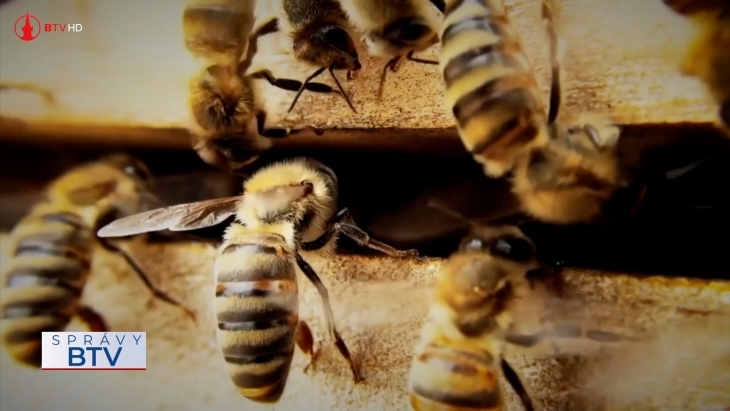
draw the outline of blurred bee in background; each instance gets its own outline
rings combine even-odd
[[[542,221],[559,224],[570,224],[593,221],[602,214],[605,205],[622,183],[618,160],[615,149],[620,133],[619,129],[605,119],[598,117],[591,122],[570,128],[544,146],[534,148],[518,159],[518,163],[513,173],[513,191],[519,198],[522,210]],[[635,201],[640,201],[642,197],[637,197]]]
[[[514,167],[517,157],[533,146],[545,145],[549,138],[549,131],[535,78],[519,41],[509,25],[504,6],[501,0],[492,0],[482,3],[455,1],[448,1],[441,30],[440,66],[446,87],[445,104],[454,115],[460,136],[466,147],[484,167],[485,174],[490,177],[502,177]]]
[[[245,0],[187,0],[183,16],[183,28],[185,45],[192,55],[203,59],[205,67],[190,82],[190,107],[193,120],[192,124],[193,144],[195,150],[206,163],[228,170],[237,170],[253,162],[273,144],[267,138],[283,138],[298,131],[287,128],[270,128],[266,126],[266,114],[262,97],[254,93],[251,82],[255,79],[265,79],[274,86],[291,91],[298,91],[305,86],[310,91],[332,93],[331,87],[318,83],[303,84],[296,80],[275,78],[268,70],[262,69],[252,73],[246,73],[256,52],[256,42],[259,37],[276,31],[276,21],[268,21],[254,29],[254,2]],[[255,117],[256,123],[256,132],[252,133],[246,128]]]
[[[369,53],[377,57],[388,59],[382,73],[378,90],[378,99],[382,96],[386,75],[389,69],[395,73],[399,61],[405,56],[408,60],[424,64],[438,65],[438,61],[415,58],[413,54],[424,50],[438,42],[438,31],[440,24],[440,17],[436,9],[443,13],[444,9],[443,2],[422,0],[391,1],[387,0],[339,0],[343,8],[355,27],[364,33],[364,40],[368,47]]]
[[[552,72],[549,112],[545,113],[536,81],[518,38],[510,26],[502,0],[489,0],[478,4],[472,2],[448,1],[441,33],[440,63],[446,85],[445,103],[453,112],[461,138],[466,147],[482,165],[487,176],[497,178],[513,171],[513,186],[525,213],[544,221],[561,224],[588,222],[599,216],[605,201],[610,197],[619,182],[618,164],[614,152],[619,132],[606,121],[589,122],[570,128],[556,123],[561,97],[558,39],[554,28],[553,5],[547,0],[543,1],[542,11],[549,38]]]
[[[359,244],[396,257],[417,257],[416,250],[398,250],[374,239],[354,224],[346,207],[336,213],[339,181],[333,171],[315,160],[299,158],[273,164],[259,170],[244,183],[244,195],[164,208],[120,219],[102,228],[98,234],[103,237],[123,236],[168,229],[174,231],[192,230],[219,224],[235,214],[236,220],[227,229],[215,263],[216,287],[217,337],[225,360],[229,367],[231,379],[245,397],[258,402],[276,402],[283,393],[296,344],[314,360],[312,336],[308,326],[298,318],[298,289],[295,266],[314,284],[322,299],[328,331],[341,355],[348,361],[355,381],[363,379],[336,327],[326,287],[312,267],[300,256],[299,251],[315,251],[327,254],[334,253],[336,238],[342,233]]]
[[[335,74],[335,70],[347,70],[347,79],[351,79],[351,72],[361,69],[357,51],[352,38],[346,29],[347,19],[337,0],[276,0],[274,4],[276,12],[262,21],[260,25],[274,27],[274,31],[280,31],[288,36],[292,43],[292,50],[288,50],[298,61],[317,68],[303,83],[299,83],[296,94],[287,111],[292,111],[303,91],[307,90],[323,92],[334,92],[340,94],[353,112],[357,112]],[[321,74],[327,69],[337,87],[337,91],[324,84],[312,83],[313,79]],[[262,58],[261,67],[256,64],[251,67],[251,71],[265,71],[266,60]]]
[[[730,133],[730,3],[726,0],[661,0],[676,13],[690,18],[699,26],[700,32],[692,41],[682,63],[681,70],[683,74],[695,76],[705,83],[714,98],[719,104],[719,118],[724,127],[726,133]]]
[[[540,268],[534,245],[517,227],[508,225],[492,226],[480,226],[472,223],[472,231],[461,243],[457,251],[445,261],[436,283],[436,297],[430,309],[414,354],[409,379],[409,388],[412,408],[417,411],[462,409],[485,410],[505,410],[499,384],[500,372],[515,391],[527,411],[535,409],[531,398],[514,369],[502,356],[502,347],[505,342],[529,348],[550,337],[576,338],[581,337],[603,342],[617,342],[628,338],[611,333],[580,326],[554,326],[533,334],[524,334],[516,330],[515,314],[524,309],[523,305],[532,303],[531,283],[527,273]]]
[[[125,260],[156,297],[170,304],[181,307],[194,319],[194,314],[152,284],[147,275],[124,250],[104,239],[96,238],[98,228],[120,216],[136,212],[144,205],[151,182],[151,176],[146,166],[136,159],[123,154],[116,154],[72,169],[51,183],[47,192],[47,200],[38,204],[11,230],[10,237],[14,250],[3,278],[6,286],[2,289],[2,340],[11,355],[19,362],[34,367],[41,367],[41,332],[63,331],[76,314],[93,331],[108,331],[104,319],[92,309],[79,303],[90,269],[92,251],[95,239],[106,249],[122,256]]]

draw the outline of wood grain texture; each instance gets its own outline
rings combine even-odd
[[[3,29],[0,34],[0,80],[11,82],[30,82],[50,90],[55,98],[55,104],[46,103],[37,93],[13,90],[0,92],[0,114],[3,118],[1,135],[38,133],[39,128],[64,138],[77,133],[76,139],[132,140],[147,144],[187,146],[186,133],[170,134],[170,129],[181,130],[187,125],[187,80],[200,67],[183,48],[181,22],[182,2],[171,3],[134,0],[123,2],[98,2],[75,0],[19,0],[4,5],[0,14]],[[584,109],[611,115],[618,123],[694,123],[714,121],[716,110],[698,81],[678,74],[679,61],[692,32],[688,22],[667,10],[659,1],[555,0],[560,2],[559,28],[568,45],[565,60],[566,104],[564,114],[568,120]],[[266,94],[271,124],[352,129],[443,129],[420,138],[402,138],[410,145],[426,139],[454,142],[453,121],[441,104],[442,84],[437,67],[405,62],[397,73],[389,75],[382,102],[375,98],[382,62],[367,58],[361,46],[363,69],[354,81],[343,82],[359,112],[353,114],[339,97],[307,93],[291,115],[284,114],[293,94],[257,82],[257,91]],[[547,94],[548,72],[545,41],[539,15],[539,0],[507,0],[510,16],[526,47],[543,89]],[[311,71],[280,52],[291,44],[285,36],[275,34],[261,38],[259,60],[266,59],[275,75],[304,79]],[[35,41],[20,41],[10,29],[18,17],[28,12],[32,13],[43,23],[81,23],[84,31],[77,33],[42,32]],[[348,136],[303,134],[290,140],[328,144]],[[114,135],[96,129],[63,131],[66,126],[114,126]],[[160,129],[159,137],[149,138],[139,128]],[[423,53],[424,57],[437,57],[437,46]],[[261,15],[268,12],[264,1],[257,3]],[[22,120],[33,124],[9,123],[8,119]],[[321,81],[332,82],[323,74]]]
[[[35,409],[120,410],[128,409],[194,411],[213,409],[269,410],[273,407],[253,405],[240,395],[229,380],[214,337],[212,247],[199,244],[149,245],[134,242],[123,245],[151,274],[153,282],[197,312],[200,322],[195,325],[176,308],[155,300],[119,257],[100,251],[93,262],[94,273],[84,293],[84,300],[105,316],[114,331],[147,331],[147,370],[93,373],[42,372],[18,367],[4,352],[0,353],[0,409],[11,411]],[[679,328],[660,344],[632,345],[605,352],[587,345],[583,355],[555,355],[548,344],[531,351],[509,350],[506,357],[522,375],[540,410],[587,411],[632,410],[716,410],[730,405],[730,393],[726,389],[730,376],[725,365],[730,363],[730,349],[726,343],[730,335],[730,282],[710,282],[686,279],[640,278],[624,275],[568,271],[564,275],[568,292],[586,302],[585,312],[609,305],[615,325],[628,329],[673,324]],[[329,259],[306,256],[329,289],[336,320],[344,338],[362,368],[365,381],[354,387],[346,363],[341,359],[325,333],[320,302],[314,288],[301,276],[300,313],[315,332],[316,348],[323,350],[316,368],[306,376],[302,371],[308,360],[297,350],[285,394],[273,410],[407,410],[406,377],[414,344],[430,298],[430,287],[441,263],[416,264],[401,260],[340,255]],[[7,262],[8,242],[2,235],[0,268]],[[506,391],[511,409],[521,409],[510,391]],[[72,330],[84,330],[78,323],[72,323]],[[582,386],[591,397],[579,396]]]

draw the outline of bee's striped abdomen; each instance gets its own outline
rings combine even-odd
[[[4,276],[5,280],[2,302],[2,336],[8,350],[18,361],[34,367],[41,367],[41,332],[63,331],[77,311],[78,303],[89,272],[92,241],[91,234],[78,216],[70,213],[49,213],[27,217],[12,231],[15,247],[9,267]]]
[[[239,236],[234,241],[222,244],[216,264],[217,283],[216,294],[216,309],[218,325],[218,340],[233,381],[243,395],[255,401],[268,402],[277,400],[283,391],[294,352],[295,334],[298,321],[298,293],[294,260],[286,248],[283,236],[273,235]]]
[[[484,350],[475,351],[473,347],[463,348],[453,345],[443,345],[436,343],[431,343],[415,354],[411,371],[410,384],[411,403],[415,411],[430,410],[447,410],[462,409],[492,411],[499,411],[503,409],[503,403],[498,382],[499,374],[497,367],[500,359]]]
[[[187,49],[196,56],[211,58],[230,56],[227,58],[238,58],[245,47],[244,39],[248,34],[245,29],[248,17],[246,7],[242,2],[226,2],[200,1],[198,2],[190,2],[185,7],[183,13],[183,20],[185,43]]]
[[[468,150],[481,162],[485,162],[490,176],[501,176],[512,168],[514,159],[525,146],[534,142],[541,136],[548,137],[540,130],[546,123],[546,117],[535,78],[528,61],[516,36],[511,29],[501,0],[457,0],[448,2],[441,33],[442,48],[440,54],[441,67],[446,88],[445,103],[453,113],[463,142]]]

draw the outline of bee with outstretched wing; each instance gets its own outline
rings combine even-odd
[[[192,230],[221,223],[234,214],[237,220],[227,228],[214,267],[217,280],[216,295],[217,337],[233,383],[245,397],[258,402],[276,402],[283,393],[296,344],[304,353],[313,354],[313,337],[309,328],[298,316],[298,290],[295,267],[299,268],[314,285],[322,299],[328,331],[340,353],[348,362],[355,380],[362,380],[359,371],[336,327],[326,288],[316,272],[300,255],[299,251],[317,251],[326,254],[334,251],[336,238],[341,234],[348,236],[359,244],[396,257],[417,257],[415,250],[399,250],[373,239],[353,223],[346,207],[336,212],[338,191],[337,178],[332,170],[319,162],[304,157],[272,164],[259,170],[244,183],[244,195],[164,208],[115,221],[100,230],[99,235],[104,237],[121,236],[158,230]]]

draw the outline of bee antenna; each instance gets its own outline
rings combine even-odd
[[[428,207],[436,209],[448,215],[468,223],[473,226],[478,226],[479,224],[470,219],[466,217],[462,214],[447,206],[443,203],[437,200],[430,199],[427,204]]]

